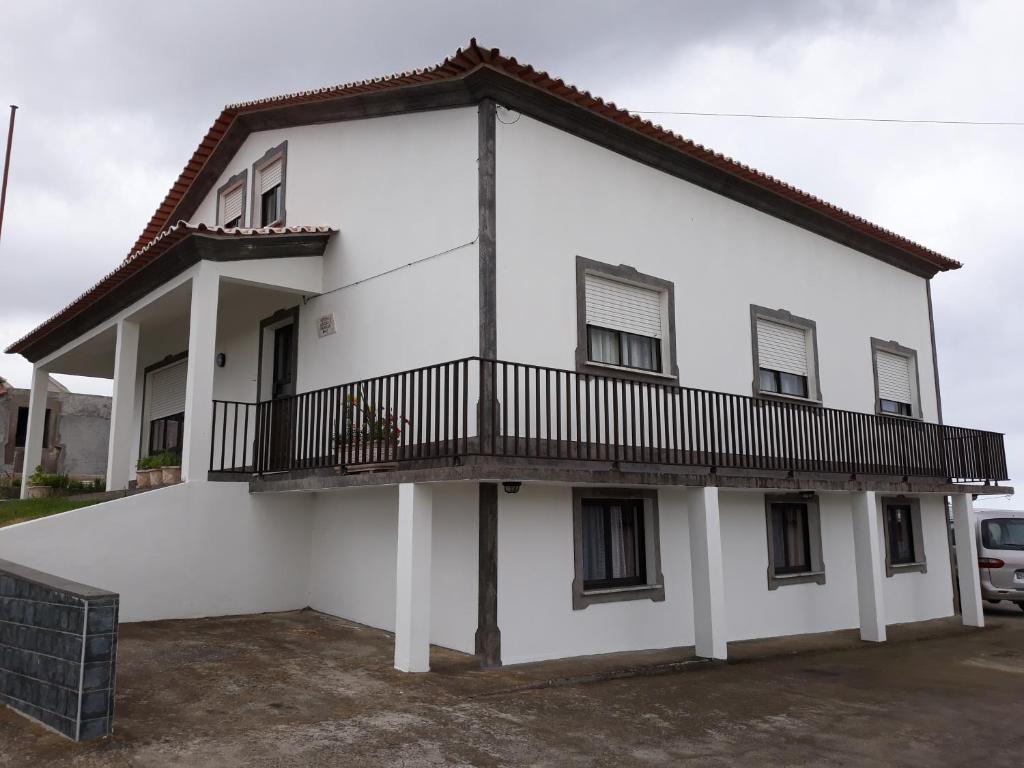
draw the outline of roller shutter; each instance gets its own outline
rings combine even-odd
[[[149,419],[154,420],[185,412],[185,403],[187,360],[183,360],[149,373]]]
[[[759,318],[757,324],[759,367],[801,376],[808,376],[807,343],[807,332],[800,328]]]
[[[586,324],[649,337],[662,339],[662,305],[660,292],[588,274],[585,277],[586,309]]]
[[[912,404],[910,361],[907,357],[876,349],[875,353],[879,398],[907,404]]]
[[[279,157],[261,170],[260,175],[261,194],[268,191],[281,183],[282,175],[282,167],[283,165],[282,158]]]
[[[224,194],[222,198],[221,224],[226,223],[240,217],[242,212],[242,186],[238,185]]]

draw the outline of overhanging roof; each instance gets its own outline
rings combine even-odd
[[[436,66],[390,76],[230,105],[221,112],[136,242],[123,267],[182,222],[190,219],[250,133],[260,130],[472,104],[488,97],[688,180],[925,277],[960,267],[960,263],[770,176],[676,134],[547,74],[473,41]],[[110,282],[120,267],[63,311],[6,350],[27,355],[29,347],[56,329],[70,310],[93,293],[114,290]]]
[[[128,257],[115,269],[61,311],[9,347],[5,352],[22,354],[31,361],[38,360],[137,300],[181,272],[202,260],[225,261],[322,255],[328,240],[337,230],[322,226],[296,226],[253,229],[228,229],[201,224],[192,225],[182,221],[170,227]]]

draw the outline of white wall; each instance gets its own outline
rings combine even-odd
[[[307,566],[310,546],[308,496],[250,496],[246,484],[194,482],[162,489],[0,529],[0,557],[69,579],[120,593],[120,620],[124,622],[255,613],[298,609],[307,606]]]
[[[953,615],[953,600],[949,550],[946,528],[944,503],[941,496],[925,496],[920,498],[922,535],[927,567],[927,573],[899,573],[884,579],[884,594],[887,624],[895,624]],[[884,563],[884,536],[881,536],[882,562]],[[884,519],[880,508],[880,532]]]
[[[660,489],[659,497],[660,552],[666,599],[662,602],[642,600],[593,604],[580,611],[572,608],[572,583],[574,575],[572,489],[568,487],[525,484],[516,496],[499,492],[498,537],[498,621],[502,639],[502,660],[507,664],[580,655],[692,645],[694,641],[687,510],[682,489]]]
[[[500,358],[572,369],[576,344],[575,259],[577,255],[615,265],[624,264],[674,283],[679,370],[682,385],[749,395],[753,376],[749,308],[751,304],[784,309],[817,322],[822,394],[826,405],[874,413],[874,392],[870,337],[895,340],[918,351],[924,417],[933,421],[936,416],[925,281],[880,261],[523,116],[512,124],[497,125],[498,347]]]
[[[397,511],[397,486],[317,493],[312,517],[308,604],[314,609],[374,627],[394,632],[395,612]],[[477,615],[477,523],[478,493],[476,484],[435,484],[433,498],[431,605],[431,643],[473,654]]]
[[[213,224],[216,216],[215,188],[240,171],[250,166],[269,149],[288,140],[286,199],[288,225],[328,225],[338,228],[324,255],[324,295],[310,300],[301,310],[298,389],[304,391],[474,354],[478,351],[477,252],[475,244],[436,259],[332,293],[327,292],[474,240],[478,230],[477,175],[477,108],[466,108],[259,132],[249,136],[192,220]],[[317,317],[332,312],[336,315],[337,334],[318,340]]]

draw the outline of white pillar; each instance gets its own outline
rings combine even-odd
[[[886,615],[884,597],[884,564],[882,560],[883,546],[881,539],[878,505],[875,492],[870,491],[854,493],[852,500],[852,512],[861,640],[883,643],[886,639]]]
[[[430,670],[430,626],[432,507],[432,490],[428,485],[405,483],[399,485],[395,641],[395,669],[407,672],[425,672]]]
[[[42,453],[45,423],[45,415],[48,395],[49,375],[47,370],[34,365],[30,389],[30,402],[26,438],[24,450],[21,489],[21,498],[27,498],[28,490],[28,478],[42,461]]]
[[[134,406],[140,330],[138,323],[121,319],[117,326],[110,428],[108,450],[106,486],[108,490],[122,490],[127,488],[132,473],[130,464],[132,455]]]
[[[201,261],[192,281],[183,445],[182,468],[183,480],[190,481],[206,479],[209,472],[212,428],[214,380],[219,289],[219,275],[211,262]]]
[[[696,654],[702,658],[727,659],[724,574],[721,535],[719,499],[719,491],[716,486],[690,490],[687,495],[689,523],[690,553]]]
[[[962,623],[967,626],[984,627],[983,603],[981,598],[980,579],[972,495],[968,494],[952,495],[957,564],[962,618]]]

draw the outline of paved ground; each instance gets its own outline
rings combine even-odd
[[[696,662],[683,651],[619,655],[482,672],[460,655],[436,650],[433,674],[408,676],[390,670],[391,640],[386,634],[306,611],[246,618],[151,623],[122,626],[119,652],[117,734],[108,741],[87,745],[72,744],[0,708],[0,766],[369,766],[498,765],[577,766],[677,765],[724,766],[1020,766],[1024,761],[1024,612],[994,608],[986,630],[965,630],[948,621],[895,629],[893,643],[868,647],[849,633],[732,645],[735,661],[725,666]]]

